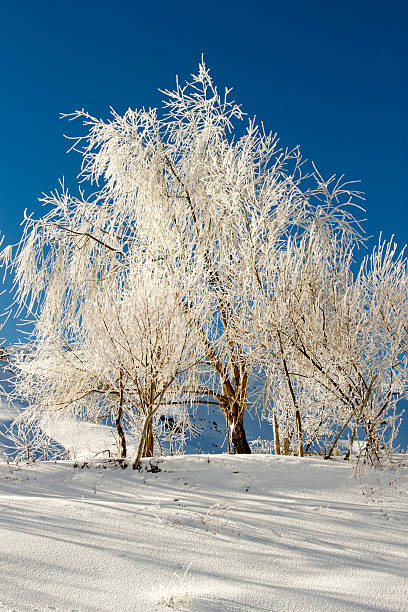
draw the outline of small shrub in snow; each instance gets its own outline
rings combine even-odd
[[[227,515],[231,509],[230,507],[225,505],[219,504],[212,504],[202,518],[202,523],[207,529],[209,531],[216,535],[224,528],[226,527],[229,522]]]

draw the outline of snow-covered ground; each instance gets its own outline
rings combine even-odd
[[[197,610],[206,612],[348,610],[406,611],[408,596],[408,470],[406,457],[400,456],[401,468],[365,473],[361,480],[353,478],[353,467],[340,460],[326,462],[319,458],[276,457],[271,455],[231,456],[219,453],[226,449],[225,422],[217,409],[202,407],[193,420],[195,435],[185,441],[185,455],[144,461],[144,471],[136,472],[106,459],[106,450],[116,451],[115,430],[111,427],[60,419],[48,431],[77,461],[8,465],[0,454],[0,612],[45,611],[151,612],[169,610]],[[0,398],[0,437],[21,408]],[[249,442],[260,436],[270,441],[273,431],[248,415],[246,425]],[[128,438],[130,452],[134,451],[136,441]]]
[[[408,598],[407,557],[408,531],[408,495],[407,466],[396,471],[367,472],[361,480],[352,478],[352,467],[342,461],[324,461],[318,458],[275,457],[271,455],[236,456],[203,454],[162,458],[143,462],[150,471],[137,472],[106,461],[45,463],[15,466],[0,462],[0,612],[12,610],[105,611],[156,611],[169,609],[232,612],[257,610],[266,611],[357,610],[406,611]]]

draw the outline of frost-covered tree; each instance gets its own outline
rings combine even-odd
[[[21,311],[25,309],[34,316],[33,356],[37,355],[38,346],[57,336],[69,345],[84,341],[81,335],[93,319],[101,328],[99,302],[104,292],[111,302],[104,315],[107,329],[115,326],[116,313],[122,308],[123,291],[135,268],[164,270],[174,318],[171,327],[176,329],[181,315],[190,341],[203,359],[183,389],[188,389],[191,402],[212,394],[226,418],[234,453],[250,453],[244,427],[249,391],[257,388],[256,382],[262,369],[260,335],[264,313],[258,308],[257,291],[266,296],[273,283],[272,263],[291,257],[291,250],[304,240],[319,220],[333,237],[342,232],[349,240],[358,239],[358,226],[349,208],[358,196],[338,180],[325,181],[314,168],[306,173],[299,149],[281,150],[276,135],[268,134],[251,120],[243,127],[244,113],[229,97],[229,89],[220,95],[203,61],[191,81],[165,93],[163,114],[154,109],[129,110],[122,116],[113,111],[110,121],[99,120],[80,110],[67,117],[83,120],[88,132],[74,141],[73,147],[82,154],[81,187],[78,196],[71,195],[65,187],[41,199],[50,210],[39,220],[26,216],[23,237],[15,253],[6,248],[2,255],[15,271],[15,299]],[[103,370],[102,360],[87,347],[87,362],[98,377]],[[116,386],[113,392],[120,393],[123,354],[110,375]],[[287,345],[283,342],[279,360],[284,371]],[[167,299],[162,299],[162,316],[167,317]],[[126,326],[121,343],[131,332]],[[38,385],[41,378],[37,368]]]
[[[0,445],[8,459],[12,459],[16,462],[23,461],[47,460],[61,458],[65,458],[65,449],[49,436],[44,430],[43,424],[38,419],[35,415],[23,412],[17,416],[6,430],[2,432],[2,440]]]
[[[268,393],[275,436],[275,448],[280,452],[288,453],[291,446],[302,456],[304,444],[307,450],[324,439],[326,456],[330,457],[344,432],[350,431],[350,439],[346,459],[350,454],[356,435],[360,436],[368,453],[376,458],[380,447],[391,446],[395,435],[396,404],[407,394],[407,351],[406,336],[408,311],[407,262],[403,254],[396,256],[396,246],[391,243],[381,243],[363,263],[359,271],[353,275],[352,246],[343,234],[338,241],[321,222],[297,244],[293,244],[270,266],[271,284],[264,283],[256,309],[260,340],[267,365]],[[266,315],[263,319],[259,316],[261,311]]]
[[[364,443],[365,452],[371,461],[378,461],[382,450],[392,448],[396,433],[397,404],[407,396],[408,390],[408,263],[403,251],[397,256],[397,246],[392,242],[381,242],[364,261],[354,283],[350,283],[349,294],[343,294],[336,304],[337,325],[332,334],[331,361],[336,366],[338,390],[348,397],[349,407],[339,424],[339,431],[327,455],[330,456],[338,439],[347,426],[351,429],[350,442],[346,457],[350,455],[356,435],[360,435]]]
[[[88,287],[80,318],[75,316],[67,328],[65,315],[69,307],[69,299],[63,308],[52,314],[41,310],[36,321],[34,333],[37,342],[28,350],[16,355],[11,365],[15,372],[15,394],[30,406],[25,415],[34,415],[45,425],[63,416],[100,422],[107,419],[115,424],[119,440],[119,456],[125,458],[127,454],[126,432],[131,432],[139,440],[135,461],[136,468],[142,456],[152,456],[154,451],[154,418],[167,411],[167,406],[172,406],[178,417],[185,418],[184,388],[197,358],[197,348],[193,334],[187,332],[184,316],[180,311],[177,297],[171,292],[163,269],[156,264],[149,266],[145,261],[143,266],[135,265],[119,274],[108,275],[103,282],[88,277]]]

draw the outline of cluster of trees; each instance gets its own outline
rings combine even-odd
[[[122,458],[127,454],[127,432],[135,432],[139,441],[133,464],[154,453],[154,431],[163,425],[163,415],[177,416],[181,432],[196,404],[216,403],[226,420],[229,451],[250,453],[244,425],[245,410],[257,410],[273,425],[275,453],[303,455],[317,449],[329,458],[348,435],[347,459],[357,438],[364,441],[365,452],[372,460],[392,444],[396,431],[397,403],[407,395],[408,276],[405,255],[397,253],[395,245],[381,241],[357,270],[352,255],[364,239],[355,213],[360,194],[340,178],[323,179],[315,167],[307,168],[298,149],[281,149],[277,138],[249,120],[244,129],[242,108],[229,99],[229,89],[220,95],[204,62],[190,82],[166,92],[162,115],[155,109],[128,110],[122,117],[113,111],[109,121],[98,120],[82,110],[67,117],[83,120],[87,133],[74,140],[73,148],[82,154],[79,192],[75,197],[62,183],[60,189],[42,198],[49,211],[39,220],[26,215],[21,243],[2,251],[3,264],[15,275],[14,303],[31,321],[33,329],[25,350],[14,357],[15,396],[27,403],[26,422],[38,423],[62,413],[81,419],[115,422]]]

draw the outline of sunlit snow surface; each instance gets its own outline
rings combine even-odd
[[[45,611],[139,611],[194,610],[210,612],[343,610],[406,611],[408,598],[407,557],[408,531],[408,468],[400,455],[401,468],[363,474],[362,479],[352,479],[352,467],[342,461],[260,455],[244,456],[213,455],[225,449],[225,423],[217,410],[203,407],[194,419],[196,436],[186,441],[185,452],[203,450],[204,454],[162,458],[144,462],[145,468],[162,470],[136,472],[104,459],[103,449],[116,447],[113,428],[60,420],[50,432],[78,461],[12,466],[0,461],[0,612]],[[260,435],[270,439],[272,434],[248,415],[246,425],[249,441]],[[0,430],[10,423],[19,407],[0,401]],[[129,450],[134,451],[135,441],[129,440]],[[94,457],[85,463],[83,457]]]
[[[136,472],[105,461],[45,463],[14,467],[0,462],[0,610],[117,611],[195,610],[214,611],[406,610],[408,595],[407,564],[408,523],[408,497],[407,468],[366,474],[361,479],[353,479],[350,464],[311,458],[276,457],[269,455],[235,456],[205,454],[155,459],[143,465],[161,468],[161,472]]]

